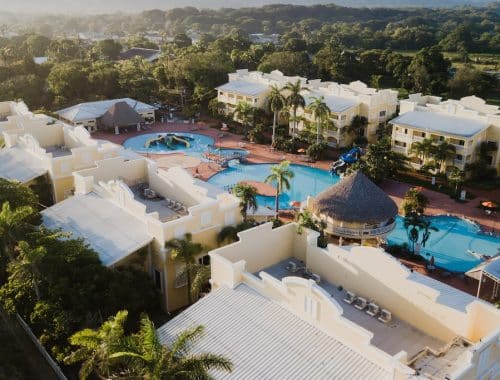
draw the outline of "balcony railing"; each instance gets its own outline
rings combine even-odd
[[[382,227],[370,228],[363,227],[361,228],[351,228],[329,225],[327,227],[326,231],[334,235],[352,238],[363,238],[376,237],[387,234],[392,231],[395,227],[395,221],[392,222]]]

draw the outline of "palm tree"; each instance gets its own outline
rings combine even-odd
[[[317,132],[317,139],[316,143],[319,144],[320,140],[321,127],[323,122],[328,119],[331,111],[327,104],[326,104],[324,100],[324,96],[318,97],[312,97],[312,103],[308,105],[308,109],[312,111],[316,122]]]
[[[9,269],[11,279],[16,279],[21,283],[31,283],[35,292],[37,301],[41,301],[41,294],[39,286],[42,277],[38,267],[39,260],[45,255],[46,249],[43,247],[32,248],[27,242],[23,241],[18,243],[17,251],[18,249],[18,254],[15,260],[11,262]]]
[[[286,105],[292,108],[293,123],[292,132],[292,137],[295,137],[296,133],[297,125],[297,109],[300,107],[305,107],[306,103],[304,98],[301,94],[302,91],[307,89],[304,86],[303,88],[300,80],[298,80],[294,83],[290,83],[292,82],[287,83],[283,89],[289,92],[286,98]]]
[[[282,111],[286,104],[286,100],[281,91],[277,85],[272,85],[270,93],[268,97],[268,104],[270,109],[273,113],[273,123],[272,142],[272,146],[274,146],[276,129],[278,123],[279,115]]]
[[[434,147],[433,156],[435,160],[439,163],[440,167],[440,171],[443,172],[447,169],[445,165],[447,161],[454,158],[456,153],[456,149],[454,145],[444,141]]]
[[[27,221],[31,217],[33,216],[34,212],[33,208],[29,206],[22,206],[12,210],[9,202],[4,202],[0,214],[0,243],[2,251],[0,251],[12,261],[14,258],[14,247],[18,241],[24,237],[27,232],[29,225]]]
[[[291,188],[290,181],[294,176],[294,172],[289,168],[290,162],[288,161],[282,161],[279,165],[275,165],[270,168],[271,174],[266,177],[265,183],[272,184],[276,184],[276,194],[275,207],[276,217],[278,216],[279,208],[279,195],[285,190],[287,190]]]
[[[127,311],[119,311],[116,315],[105,322],[97,330],[85,329],[76,333],[69,338],[70,344],[79,348],[64,359],[65,364],[73,364],[83,361],[79,374],[80,379],[85,379],[93,372],[102,379],[110,378],[115,364],[111,356],[114,353],[122,350],[124,343],[124,326],[128,313]]]
[[[366,117],[357,115],[353,117],[353,118],[350,125],[345,128],[344,133],[346,133],[352,136],[360,137],[364,135],[364,131],[366,127],[368,124],[368,120]]]
[[[127,360],[133,370],[140,378],[153,380],[168,379],[211,379],[208,371],[214,369],[227,371],[231,372],[233,367],[232,362],[222,356],[209,353],[193,354],[189,352],[192,346],[204,334],[204,327],[200,326],[182,331],[168,347],[160,342],[154,323],[147,316],[141,319],[141,326],[139,332],[131,337],[126,350],[112,354],[110,358]]]
[[[249,103],[245,102],[238,102],[238,103],[235,108],[234,112],[234,116],[241,121],[243,125],[250,127],[252,122],[252,118],[255,109]]]
[[[239,183],[233,188],[232,193],[240,199],[240,203],[241,213],[245,222],[247,219],[247,214],[249,210],[253,210],[253,211],[257,210],[258,206],[257,199],[257,189],[253,186],[243,183]]]
[[[171,255],[172,260],[176,261],[185,265],[185,273],[187,280],[187,291],[189,304],[192,304],[192,283],[193,279],[196,275],[195,271],[196,257],[203,251],[203,247],[201,244],[192,242],[192,233],[187,233],[184,239],[174,239],[166,242],[165,247],[171,250],[170,257]]]
[[[410,150],[411,153],[415,153],[424,163],[428,158],[432,156],[432,154],[434,151],[435,147],[432,140],[430,139],[425,138],[420,142],[414,142],[411,147]]]

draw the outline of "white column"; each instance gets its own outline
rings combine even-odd
[[[119,135],[119,127],[117,126],[113,127],[115,128],[115,135]]]
[[[476,298],[479,298],[480,292],[481,287],[483,278],[483,273],[481,270],[481,274],[480,276],[478,289],[477,293]]]
[[[141,125],[139,122],[137,125],[137,130],[138,132],[141,131]]]

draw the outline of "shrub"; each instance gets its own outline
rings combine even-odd
[[[321,160],[325,155],[328,148],[328,144],[325,142],[321,142],[316,144],[311,145],[308,147],[306,152],[309,157],[310,157],[314,160]]]

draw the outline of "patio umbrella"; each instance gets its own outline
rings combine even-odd
[[[480,204],[484,207],[487,208],[495,209],[497,206],[496,202],[492,201],[485,201]]]
[[[292,201],[289,203],[291,207],[297,208],[301,206],[301,202],[299,201]]]
[[[304,153],[307,151],[303,148],[301,148],[296,151],[299,153]]]

